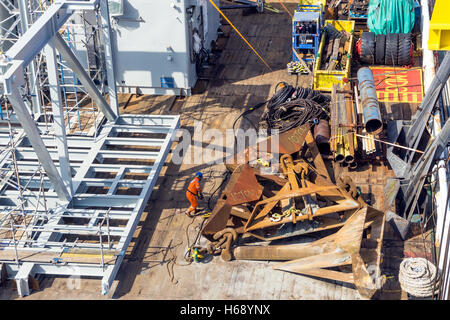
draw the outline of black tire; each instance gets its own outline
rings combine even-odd
[[[378,65],[384,65],[385,61],[386,38],[386,35],[380,34],[378,35],[376,35],[375,54],[375,63]]]
[[[387,33],[386,37],[386,41],[385,60],[385,65],[390,66],[394,66],[398,65],[398,34]]]
[[[411,64],[411,56],[410,52],[411,48],[411,34],[399,34],[398,59],[398,65],[402,66],[406,66]]]
[[[363,32],[362,36],[361,45],[361,52],[360,56],[361,62],[368,64],[374,64],[375,52],[375,34],[372,32]]]

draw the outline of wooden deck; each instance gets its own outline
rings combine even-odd
[[[169,156],[133,239],[127,255],[123,262],[111,294],[101,296],[99,279],[81,279],[78,288],[68,289],[67,278],[55,277],[45,277],[41,283],[41,290],[33,293],[24,299],[204,299],[362,299],[352,285],[273,270],[270,262],[237,261],[225,262],[219,257],[200,263],[187,264],[183,257],[198,232],[202,218],[190,219],[182,213],[189,207],[184,194],[187,186],[195,171],[202,171],[204,175],[203,187],[206,200],[219,185],[226,170],[224,165],[204,164],[172,164]],[[246,108],[271,97],[278,82],[282,81],[312,87],[312,79],[307,76],[288,75],[286,65],[291,59],[291,18],[287,13],[277,14],[268,12],[243,16],[240,9],[227,12],[229,18],[271,66],[272,72],[250,51],[228,24],[223,26],[224,35],[216,43],[223,50],[216,66],[203,75],[190,97],[120,95],[121,111],[126,113],[181,114],[181,127],[193,132],[194,121],[202,121],[203,129],[212,128],[224,131],[232,127],[234,119]],[[403,297],[396,278],[396,270],[405,252],[411,255],[425,255],[421,236],[406,243],[401,242],[387,224],[384,244],[383,273],[391,277],[382,292],[381,299],[399,299]],[[356,184],[360,186],[366,200],[370,199],[372,205],[380,210],[384,208],[383,188],[387,177],[392,176],[392,171],[383,164],[368,164],[350,173]],[[0,292],[0,299],[18,298],[10,280]],[[292,12],[298,1],[283,1]],[[283,10],[278,1],[272,1],[273,6]],[[249,127],[248,123],[241,121],[241,127]],[[205,201],[199,205],[207,206]],[[255,120],[260,114],[254,114]]]

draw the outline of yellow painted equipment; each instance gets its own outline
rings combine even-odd
[[[429,31],[428,48],[431,50],[450,50],[450,20],[447,15],[450,11],[450,1],[446,0],[436,0],[431,19],[429,25]]]
[[[258,161],[256,161],[258,165],[265,167],[269,167],[270,165],[270,164],[267,160],[260,158],[258,159],[256,160]]]
[[[349,79],[351,70],[350,68],[351,64],[350,62],[353,50],[353,36],[355,25],[355,21],[339,20],[325,20],[324,27],[328,24],[332,25],[339,31],[344,30],[350,34],[350,39],[349,37],[350,44],[348,52],[348,61],[346,65],[345,70],[339,71],[334,71],[320,70],[321,61],[321,57],[324,50],[326,34],[324,33],[322,34],[319,48],[319,52],[318,57],[315,63],[314,70],[314,90],[326,91],[331,92],[333,85],[337,84],[343,87],[345,83],[344,79]]]
[[[324,10],[326,6],[327,0],[299,0],[299,5],[322,5],[322,10]]]
[[[191,259],[195,262],[200,262],[205,257],[204,254],[205,249],[202,248],[198,246],[194,246],[189,249],[191,253]]]
[[[213,213],[209,212],[204,214],[201,216],[205,219],[208,219],[211,215]]]

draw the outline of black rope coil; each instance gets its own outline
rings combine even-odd
[[[328,115],[320,105],[312,100],[304,99],[298,99],[286,102],[277,106],[269,111],[266,119],[268,126],[271,130],[276,129],[281,133],[302,125],[308,122],[313,122],[317,119],[327,119]]]
[[[266,111],[262,117],[266,124],[268,130],[277,129],[281,133],[309,122],[316,123],[320,119],[329,119],[329,106],[331,99],[319,92],[308,88],[298,87],[296,88],[284,82],[280,82],[276,87],[274,96],[269,100]]]

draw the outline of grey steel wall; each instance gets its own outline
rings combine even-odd
[[[183,94],[190,94],[190,90],[195,84],[197,78],[195,69],[195,65],[192,61],[191,54],[193,43],[191,30],[195,28],[201,30],[202,20],[207,30],[204,40],[204,48],[209,50],[211,41],[217,39],[217,30],[219,26],[219,14],[207,0],[123,0],[124,7],[123,16],[111,17],[112,41],[115,73],[118,92],[128,92],[135,93],[138,87],[138,92],[146,94],[180,94],[180,88]],[[174,77],[174,89],[161,88],[161,77]],[[191,18],[187,11],[188,7],[194,10]],[[202,14],[200,7],[206,8],[206,13]]]

